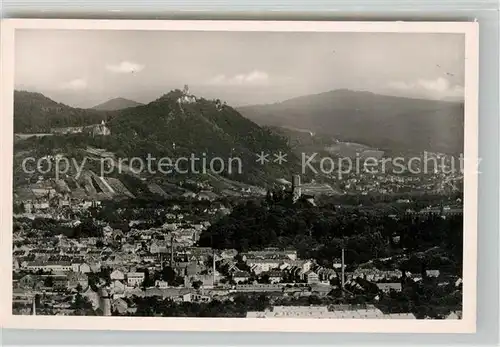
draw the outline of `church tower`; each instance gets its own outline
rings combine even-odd
[[[300,199],[302,194],[301,189],[301,184],[300,175],[294,175],[292,178],[292,196],[293,202],[295,202]]]

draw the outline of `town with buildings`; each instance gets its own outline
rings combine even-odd
[[[366,263],[353,266],[344,262],[344,253],[350,249],[343,249],[330,265],[313,258],[302,258],[295,248],[266,247],[256,250],[242,251],[199,246],[200,236],[219,218],[231,214],[231,209],[220,202],[187,197],[170,204],[153,208],[126,207],[113,209],[115,219],[104,214],[106,202],[74,199],[60,193],[47,182],[42,181],[31,192],[38,199],[18,201],[23,207],[14,217],[13,247],[13,311],[17,314],[133,316],[138,315],[167,315],[153,309],[161,301],[179,309],[173,315],[191,315],[183,311],[194,305],[212,305],[218,315],[255,318],[302,317],[315,318],[363,318],[416,319],[410,309],[384,312],[376,305],[387,297],[397,297],[409,283],[432,282],[436,287],[449,288],[452,293],[461,290],[461,278],[437,267],[418,272],[402,271],[395,265],[376,268],[374,261],[391,263],[391,259],[373,259]],[[285,190],[294,204],[301,199],[315,209],[314,196],[303,194],[299,175],[292,177],[291,191]],[[404,215],[436,215],[445,218],[462,214],[461,209],[446,207],[424,208],[417,212],[407,209]],[[256,303],[248,303],[232,315],[224,311],[225,304],[241,301],[241,296],[255,297]],[[440,314],[440,318],[460,318],[460,310],[452,308]],[[393,258],[405,258],[404,252]],[[393,236],[396,241],[402,236]]]

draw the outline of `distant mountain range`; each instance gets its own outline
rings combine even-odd
[[[120,110],[132,107],[143,105],[143,104],[135,101],[119,97],[120,98],[117,98],[111,99],[105,102],[95,106],[91,108],[95,110],[108,111],[113,111]]]
[[[136,152],[140,138],[142,147],[152,147],[151,143],[165,151],[175,143],[178,152],[182,147],[187,151],[211,151],[213,155],[222,151],[226,154],[245,148],[254,152],[267,146],[271,149],[282,148],[288,150],[286,141],[274,131],[255,125],[284,127],[319,136],[326,135],[341,141],[355,142],[387,151],[429,151],[455,154],[463,152],[464,122],[464,105],[460,102],[426,100],[380,95],[367,92],[339,90],[300,97],[273,104],[241,107],[237,109],[200,98],[180,105],[177,100],[182,97],[182,91],[173,91],[146,105],[122,98],[113,99],[92,109],[74,108],[54,101],[39,93],[16,91],[14,97],[14,132],[19,133],[42,133],[51,132],[51,128],[90,125],[106,120],[112,131],[112,138],[122,136],[122,141],[116,148]]]
[[[99,123],[103,120],[107,120],[111,115],[111,113],[89,109],[75,108],[69,106],[55,101],[47,97],[40,93],[36,93],[25,91],[14,91],[14,133],[45,133],[50,132],[51,128],[75,126],[81,126]]]
[[[261,125],[268,125],[307,130],[314,133],[329,135],[343,141],[351,141],[386,150],[397,151],[430,151],[454,154],[462,153],[464,144],[464,106],[462,102],[457,102],[415,99],[401,97],[378,95],[373,93],[347,90],[336,90],[319,94],[303,96],[273,104],[239,107],[238,111],[244,116]]]

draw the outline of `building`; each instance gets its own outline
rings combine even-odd
[[[84,263],[74,263],[70,266],[72,266],[72,270],[73,272],[88,273],[92,272],[91,268],[88,264]]]
[[[68,275],[68,288],[77,288],[79,285],[82,289],[86,289],[88,285],[88,276],[83,273],[79,273],[73,272]]]
[[[440,273],[440,271],[438,270],[426,270],[426,276],[429,277],[439,277]]]
[[[239,292],[282,292],[282,290],[283,286],[278,284],[238,284],[234,286],[234,291]]]
[[[210,297],[194,293],[187,293],[183,295],[182,296],[182,301],[185,302],[201,302],[203,303],[210,302]]]
[[[110,278],[112,281],[116,280],[120,281],[125,279],[125,276],[123,272],[117,269],[116,269],[110,274]]]
[[[241,254],[243,260],[246,261],[252,259],[276,259],[293,260],[297,260],[297,251],[292,249],[286,249],[284,250],[276,248],[265,248],[264,250],[256,251],[252,251],[246,252]]]
[[[54,276],[52,277],[53,281],[53,288],[57,290],[61,290],[69,288],[68,287],[69,282],[68,281],[68,277],[64,275],[57,275],[59,276]]]
[[[109,128],[106,125],[103,119],[101,122],[102,123],[93,126],[89,129],[92,136],[107,136],[111,134],[111,132]]]
[[[274,269],[278,268],[280,264],[280,260],[274,259],[247,259],[246,263],[255,274],[259,274],[263,272],[267,272],[273,269]]]
[[[278,271],[270,271],[268,274],[269,278],[269,282],[272,284],[281,282],[283,279],[282,273]]]
[[[376,283],[377,286],[382,292],[387,293],[391,291],[392,290],[400,292],[402,290],[402,286],[401,283]]]
[[[365,307],[352,307],[346,304],[346,307],[308,306],[275,306],[264,311],[250,312],[247,313],[247,318],[312,318],[335,319],[415,319],[414,315],[410,313],[391,314],[387,315],[375,307],[369,305]]]
[[[168,282],[164,281],[156,280],[155,283],[155,287],[162,289],[168,288],[169,286],[168,287]]]
[[[316,284],[320,282],[318,274],[312,271],[308,271],[306,274],[307,283],[310,284]]]
[[[144,280],[145,276],[145,274],[141,272],[129,272],[127,275],[127,284],[132,287],[140,286]]]
[[[72,266],[71,262],[65,261],[36,261],[32,262],[28,262],[25,268],[29,271],[37,271],[41,270],[47,272],[59,272],[72,271]]]

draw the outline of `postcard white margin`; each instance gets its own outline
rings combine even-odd
[[[1,240],[0,260],[1,300],[1,327],[23,329],[50,329],[163,331],[298,332],[435,333],[474,333],[476,329],[477,234],[478,154],[478,22],[378,22],[280,21],[218,21],[196,20],[102,20],[80,19],[3,19],[1,23],[1,87],[0,96],[1,118],[0,152],[5,165],[0,175],[1,208],[0,212]],[[12,315],[12,266],[13,128],[14,51],[16,29],[114,30],[200,31],[319,32],[442,33],[465,34],[465,132],[464,199],[463,318],[459,320],[394,320],[372,319],[295,319],[224,318],[124,317],[38,316]]]

